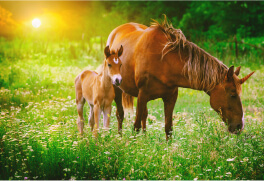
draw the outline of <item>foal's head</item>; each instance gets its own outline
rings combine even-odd
[[[238,78],[239,73],[240,71],[240,67],[238,67],[234,72],[234,66],[231,66],[228,71],[223,82],[215,87],[211,92],[210,95],[210,103],[212,107],[215,111],[219,113],[222,118],[222,119],[228,126],[229,133],[230,132],[236,134],[240,133],[243,130],[244,126],[244,121],[243,110],[241,101],[240,97],[241,91],[241,86],[254,72],[251,73],[245,77],[241,79]]]
[[[121,85],[122,79],[120,72],[120,69],[122,65],[122,63],[120,59],[121,54],[122,56],[123,50],[123,46],[121,45],[120,49],[115,52],[115,51],[110,52],[110,50],[109,46],[106,47],[104,51],[105,56],[106,58],[104,62],[104,68],[107,69],[108,75],[111,79],[113,84],[117,86]]]

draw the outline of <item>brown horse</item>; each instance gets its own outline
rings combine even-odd
[[[90,106],[89,123],[92,131],[94,130],[95,137],[99,128],[99,123],[101,112],[103,112],[103,120],[104,120],[103,124],[105,128],[109,128],[111,111],[111,105],[115,95],[114,89],[112,84],[118,86],[122,82],[122,78],[120,74],[120,68],[122,64],[121,60],[118,58],[122,55],[123,49],[122,44],[121,47],[118,51],[114,52],[114,51],[110,52],[109,46],[106,47],[104,51],[106,57],[104,61],[102,70],[100,74],[95,73],[97,72],[86,70],[84,71],[77,76],[75,80],[76,98],[76,102],[78,114],[77,125],[80,133],[82,134],[84,125],[83,108],[86,100]]]
[[[241,91],[241,86],[254,72],[241,79],[237,78],[241,67],[238,67],[234,72],[234,65],[229,68],[220,61],[203,50],[193,43],[187,40],[180,29],[175,29],[172,25],[168,23],[166,17],[162,23],[155,22],[149,27],[135,23],[130,23],[119,26],[112,31],[108,38],[107,44],[112,48],[118,48],[121,44],[127,48],[123,53],[122,57],[123,65],[121,69],[121,73],[123,80],[119,88],[115,87],[117,110],[118,125],[119,131],[122,129],[122,123],[124,114],[122,106],[122,97],[120,88],[126,93],[132,96],[138,97],[136,113],[136,119],[134,125],[134,129],[138,131],[141,127],[141,122],[144,131],[146,129],[147,107],[147,102],[161,97],[164,103],[165,119],[165,130],[167,139],[171,136],[172,128],[172,115],[178,94],[178,87],[188,88],[205,91],[210,97],[210,103],[212,108],[221,115],[222,119],[228,126],[228,130],[232,133],[238,133],[244,128],[243,111],[240,97]]]

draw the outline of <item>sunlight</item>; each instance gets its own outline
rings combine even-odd
[[[36,28],[40,27],[41,23],[40,19],[36,18],[32,20],[32,25],[35,29]]]

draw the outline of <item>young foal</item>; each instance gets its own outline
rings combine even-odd
[[[117,52],[110,52],[109,46],[106,47],[104,51],[105,57],[106,57],[104,61],[102,73],[98,74],[93,71],[86,70],[81,73],[77,76],[75,80],[76,98],[76,102],[78,114],[77,125],[80,133],[83,134],[84,121],[83,112],[83,107],[86,100],[90,106],[89,123],[93,132],[94,130],[94,135],[96,136],[99,129],[99,120],[102,111],[103,113],[103,125],[105,128],[109,128],[111,111],[111,104],[115,96],[114,88],[112,84],[118,86],[122,83],[122,78],[120,74],[120,68],[122,64],[121,60],[118,58],[122,55],[123,49],[122,44],[120,48]]]

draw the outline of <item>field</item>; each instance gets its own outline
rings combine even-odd
[[[149,179],[153,180],[164,179],[176,180],[185,179],[221,179],[230,180],[255,179],[264,179],[264,96],[264,65],[252,65],[247,57],[239,59],[243,63],[240,78],[255,70],[255,74],[244,84],[241,98],[243,105],[245,117],[245,128],[241,135],[233,135],[227,132],[227,128],[220,118],[210,107],[209,98],[205,93],[189,89],[180,89],[178,100],[174,109],[173,132],[173,138],[167,143],[165,137],[163,103],[160,99],[148,103],[149,115],[147,121],[147,133],[133,134],[133,121],[124,119],[122,138],[117,131],[117,121],[115,115],[115,103],[113,103],[110,131],[101,130],[99,137],[97,139],[92,136],[87,120],[86,122],[83,136],[79,136],[76,123],[77,115],[75,103],[74,79],[83,69],[95,69],[103,60],[103,51],[99,45],[91,48],[84,42],[51,42],[25,41],[18,39],[7,41],[1,38],[0,43],[0,101],[0,178],[5,180],[12,179],[96,179],[104,180],[115,179],[122,180]],[[87,119],[90,107],[86,105],[85,110]],[[237,67],[240,62],[236,62]]]

